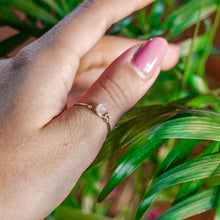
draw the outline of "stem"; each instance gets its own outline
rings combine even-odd
[[[201,63],[199,67],[198,73],[200,76],[204,76],[205,72],[205,67],[207,59],[209,58],[210,52],[209,48],[212,46],[214,39],[215,35],[217,31],[220,20],[220,5],[219,3],[217,10],[216,16],[210,33],[207,44],[206,43],[205,51],[202,58],[201,59]]]
[[[186,62],[185,70],[183,78],[182,87],[181,92],[183,92],[186,87],[191,74],[190,72],[190,68],[192,64],[192,59],[194,52],[194,50],[195,46],[199,31],[201,22],[201,17],[203,5],[203,0],[200,8],[200,11],[198,16],[198,20],[196,26],[193,38],[191,45],[190,53],[189,54],[188,58]]]

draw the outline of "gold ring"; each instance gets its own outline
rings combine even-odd
[[[88,103],[90,104],[84,103],[77,103],[73,105],[76,106],[81,106],[85,107],[89,110],[93,112],[103,120],[107,125],[108,131],[108,135],[111,131],[110,120],[108,112],[104,104],[96,104]]]

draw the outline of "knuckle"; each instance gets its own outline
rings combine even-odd
[[[82,2],[78,7],[79,8],[76,8],[73,12],[73,17],[77,16],[78,15],[79,15],[85,11],[91,7],[89,6],[91,6],[98,0],[86,0]]]
[[[112,13],[110,9],[108,12],[109,14],[110,15],[106,16],[102,14],[101,16],[104,16],[104,19],[100,19],[99,21],[99,25],[103,30],[106,29],[110,28],[111,26],[114,22],[114,16],[113,11]],[[80,4],[80,5],[78,9],[78,13],[76,14],[80,14],[82,13],[97,3],[99,2],[96,0],[86,0],[84,1]]]
[[[113,79],[107,74],[104,80],[100,80],[99,84],[106,93],[117,107],[122,109],[123,107],[123,110],[129,106],[129,97],[128,95],[122,87],[117,81]]]
[[[23,48],[18,52],[14,58],[13,58],[11,63],[14,69],[18,69],[22,67],[28,65],[26,64],[30,63],[31,59],[30,49],[29,51],[28,47],[24,47],[26,48]]]
[[[22,48],[16,55],[12,60],[12,64],[15,69],[19,68],[20,67],[25,66],[29,64],[34,63],[43,53],[43,52],[47,51],[49,47],[48,47],[42,39],[38,39],[33,42]]]

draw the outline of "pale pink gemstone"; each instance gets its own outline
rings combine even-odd
[[[103,115],[108,112],[107,111],[107,110],[104,104],[99,104],[96,109],[96,111],[99,115]]]

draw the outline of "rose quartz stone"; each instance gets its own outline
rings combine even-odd
[[[108,112],[107,111],[107,110],[104,104],[99,104],[96,109],[96,110],[98,114],[103,115]]]

